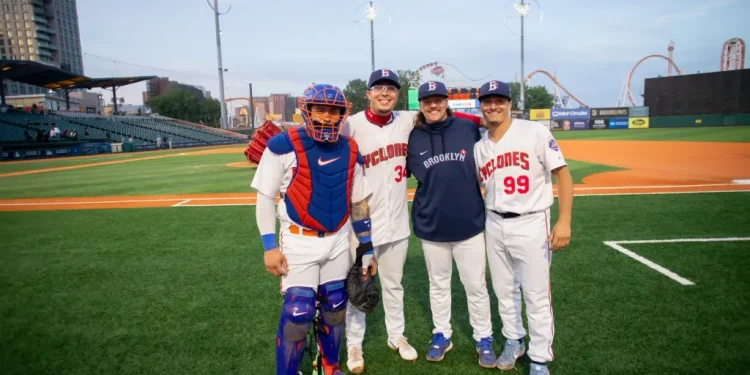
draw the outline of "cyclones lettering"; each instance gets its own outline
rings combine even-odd
[[[407,143],[396,143],[394,144],[390,144],[385,147],[382,147],[370,153],[363,155],[365,168],[378,165],[381,161],[382,162],[386,161],[395,157],[405,157],[407,154]]]
[[[525,152],[513,151],[498,155],[489,161],[483,166],[479,168],[479,174],[482,182],[486,181],[495,171],[503,168],[515,166],[519,167],[524,170],[529,170],[529,155]]]

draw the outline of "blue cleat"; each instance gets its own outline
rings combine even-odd
[[[497,359],[493,349],[493,344],[492,337],[485,337],[480,340],[476,345],[476,349],[479,359],[479,365],[484,368],[495,368]]]
[[[429,349],[427,351],[426,357],[427,361],[434,361],[432,362],[442,361],[446,352],[452,349],[452,343],[450,339],[444,337],[443,333],[438,333],[433,335],[431,340]]]
[[[530,370],[530,375],[549,375],[550,373],[546,365],[547,364],[531,363]]]
[[[505,343],[504,348],[497,360],[497,367],[501,370],[510,370],[514,368],[516,360],[520,357],[525,354],[525,346],[522,340],[519,343],[519,340],[512,340],[508,339]]]

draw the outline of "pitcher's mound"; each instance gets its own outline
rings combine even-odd
[[[236,162],[227,164],[227,166],[231,167],[248,168],[257,168],[257,164],[248,161],[244,161],[242,162]]]

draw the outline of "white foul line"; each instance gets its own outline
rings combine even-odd
[[[615,242],[605,241],[604,244],[640,262],[650,268],[658,272],[683,285],[688,286],[695,285],[692,281],[688,280],[665,268],[619,245]]]
[[[639,255],[632,251],[627,249],[619,244],[643,244],[666,243],[680,243],[719,242],[750,241],[750,237],[730,237],[726,238],[704,238],[682,239],[643,240],[604,241],[604,244],[638,261],[656,271],[685,286],[690,286],[695,285],[695,283],[663,267],[644,257]]]
[[[191,201],[191,199],[187,199],[185,200],[184,200],[180,202],[173,205],[171,206],[173,207],[177,207],[182,206],[182,205]]]

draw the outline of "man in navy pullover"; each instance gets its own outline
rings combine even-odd
[[[421,240],[430,282],[430,300],[434,327],[432,339],[426,356],[428,361],[441,361],[446,351],[452,349],[450,320],[451,314],[451,275],[454,258],[466,292],[473,335],[481,367],[495,368],[495,356],[492,346],[492,333],[489,297],[485,280],[486,256],[484,232],[485,220],[484,205],[476,174],[473,152],[474,145],[481,137],[475,122],[453,116],[448,106],[446,86],[440,82],[427,82],[420,86],[418,92],[420,112],[409,138],[407,158],[407,171],[415,177],[418,183],[412,209],[413,232]]]

